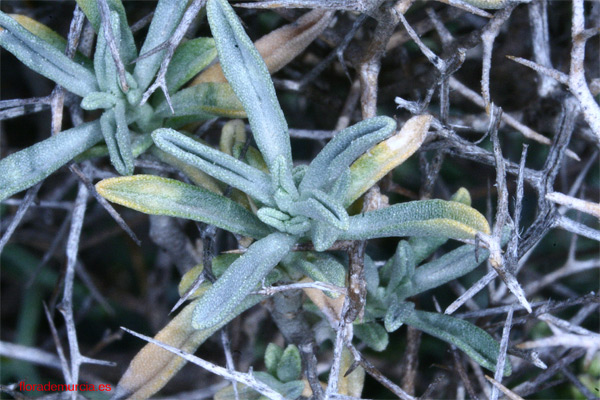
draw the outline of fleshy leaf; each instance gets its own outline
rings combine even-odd
[[[271,375],[277,375],[277,367],[281,358],[283,354],[283,349],[275,343],[269,343],[265,352],[264,360],[266,368]]]
[[[188,41],[180,45],[175,52],[167,70],[166,79],[168,89],[171,94],[176,91],[214,60],[217,55],[214,39],[210,38],[197,38]]]
[[[497,360],[499,355],[499,345],[487,332],[468,322],[444,314],[419,311],[415,311],[412,307],[401,307],[397,310],[390,309],[392,315],[389,318],[394,321],[389,325],[395,326],[404,323],[438,338],[452,344],[463,351],[476,362],[482,366],[495,372]],[[506,377],[511,374],[511,367],[510,363],[507,359],[503,372]],[[388,317],[386,314],[386,328],[388,327]],[[402,311],[395,314],[394,311]]]
[[[376,351],[382,351],[386,349],[389,342],[389,336],[386,330],[382,326],[377,323],[365,323],[361,324],[354,324],[354,334],[369,347]]]
[[[260,55],[245,32],[235,13],[226,0],[207,0],[207,16],[216,44],[224,74],[246,110],[255,140],[271,172],[275,166],[276,159],[280,156],[284,157],[287,172],[285,179],[292,181],[291,171],[292,167],[291,151],[287,123],[278,102],[273,84],[266,66]]]
[[[339,235],[340,230],[326,222],[320,221],[313,221],[311,224],[310,238],[314,245],[315,249],[319,252],[325,251],[333,245],[337,239]]]
[[[402,163],[409,157],[420,147],[426,136],[432,119],[431,115],[422,115],[413,117],[407,121],[399,132],[388,139],[380,143],[367,153],[356,160],[351,167],[351,184],[346,195],[344,206],[348,207],[358,198],[390,171]]]
[[[162,128],[153,132],[152,136],[155,143],[159,148],[185,162],[198,168],[211,176],[247,193],[247,194],[268,205],[273,203],[271,193],[271,183],[268,175],[224,153],[202,144],[172,129]]]
[[[84,96],[98,90],[94,73],[87,68],[73,61],[51,44],[34,35],[5,13],[0,12],[0,37],[0,45],[15,56],[28,67],[40,74],[50,79],[72,92],[80,96]]]
[[[277,378],[282,382],[288,382],[300,379],[302,371],[302,364],[300,354],[298,348],[294,345],[290,343],[284,351],[281,357],[277,367]]]
[[[117,68],[111,53],[103,30],[101,30],[98,36],[96,48],[94,55],[94,69],[99,87],[103,91],[109,91],[117,95],[120,91],[118,80]],[[120,42],[120,31],[117,29],[119,25],[119,15],[115,12],[111,12],[110,19],[116,41]]]
[[[404,281],[410,281],[415,271],[415,260],[412,248],[406,240],[401,240],[398,245],[395,253],[392,259],[390,279],[386,289],[387,294],[394,292],[397,287]]]
[[[334,181],[344,171],[360,156],[375,145],[390,136],[394,131],[396,127],[395,121],[388,117],[381,116],[369,119],[358,123],[337,133],[334,137],[321,151],[312,161],[300,185],[300,191],[315,188],[322,188]]]
[[[243,256],[236,260],[218,280],[214,283],[212,288],[201,298],[194,312],[192,324],[196,329],[205,329],[221,322],[222,318],[238,306],[244,299],[279,262],[291,249],[296,242],[296,238],[287,234],[276,232],[252,244]]]
[[[346,211],[339,202],[333,199],[324,192],[317,189],[313,189],[308,193],[309,198],[305,200],[294,202],[289,211],[294,215],[302,215],[317,221],[325,222],[330,225],[340,230],[344,230],[348,229],[349,217]]]
[[[465,275],[475,269],[489,257],[489,251],[485,249],[477,249],[471,245],[465,245],[447,253],[440,257],[428,263],[422,265],[417,268],[408,284],[400,288],[397,294],[401,299],[406,298],[425,291],[442,285],[450,281]],[[503,246],[507,243],[510,236],[511,226],[507,224],[503,231],[501,245]]]
[[[20,151],[12,154],[0,160],[0,201],[39,182],[81,153],[98,143],[102,138],[99,121],[93,121],[59,133]]]
[[[473,208],[457,202],[439,200],[423,200],[396,204],[389,207],[350,217],[348,230],[341,233],[340,239],[359,240],[395,236],[443,236],[454,239],[473,239],[478,232],[489,233],[490,229],[485,217]]]
[[[484,249],[479,249],[476,253],[474,245],[464,245],[428,263],[424,264],[417,268],[411,280],[411,285],[407,288],[402,288],[399,294],[403,299],[425,291],[442,285],[448,282],[464,275],[470,272],[487,259],[489,255],[489,251]]]
[[[158,158],[163,162],[168,164],[176,168],[186,175],[190,180],[194,184],[205,188],[216,194],[223,194],[222,190],[218,182],[209,175],[203,172],[197,168],[182,161],[172,155],[167,153],[155,146],[153,146],[150,150],[152,154]]]
[[[115,36],[119,33],[121,39],[117,43],[119,46],[119,52],[122,60],[126,67],[137,57],[137,49],[134,42],[133,35],[128,25],[126,13],[121,0],[107,0],[109,10],[117,13],[119,18],[118,33],[113,29],[113,33]],[[96,32],[99,33],[101,25],[101,17],[97,0],[76,0],[77,3],[91,23]]]
[[[263,207],[257,211],[258,218],[266,224],[275,228],[279,231],[288,233],[297,236],[301,235],[310,229],[310,223],[306,217],[300,216],[291,217],[291,216],[277,209],[268,207]]]
[[[92,92],[85,96],[82,100],[80,106],[85,110],[107,109],[112,108],[116,105],[117,99],[113,94],[106,92]]]
[[[134,169],[133,160],[133,155],[131,147],[129,131],[126,121],[125,110],[125,106],[122,100],[119,100],[114,108],[103,113],[100,119],[100,123],[103,135],[109,151],[111,162],[117,171],[122,175],[131,175]]]
[[[242,105],[237,98],[230,85],[222,83],[206,83],[181,90],[171,97],[174,113],[172,113],[166,101],[160,104],[156,109],[156,115],[163,118],[174,117],[190,117],[190,120],[195,119],[208,119],[217,116],[222,116],[232,118],[245,118],[246,114]]]
[[[96,188],[101,195],[111,201],[148,214],[159,215],[164,215],[189,219],[215,225],[223,229],[243,235],[258,238],[268,235],[271,231],[256,216],[228,198],[214,194],[206,189],[186,184],[175,180],[149,175],[134,175],[136,176],[109,178],[97,183]]]
[[[187,2],[183,1],[159,0],[156,6],[153,17],[144,42],[139,54],[143,55],[168,40],[178,25],[186,9]],[[139,86],[139,89],[143,91],[149,86],[156,74],[165,55],[165,49],[146,57],[142,58],[137,61],[134,69],[133,75]]]
[[[17,22],[33,34],[42,39],[64,54],[67,47],[67,41],[59,34],[47,26],[25,15],[13,14],[9,15],[17,21]],[[93,64],[92,60],[77,51],[74,56],[73,61],[83,66],[91,71],[93,68]]]
[[[436,251],[442,245],[447,242],[448,238],[441,236],[432,236],[428,237],[410,237],[409,242],[414,254],[415,266],[420,263]],[[464,188],[460,188],[449,200],[459,202],[468,206],[471,206],[471,198],[469,192]]]

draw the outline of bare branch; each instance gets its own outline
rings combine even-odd
[[[500,383],[499,381],[486,375],[485,378],[493,384],[493,392],[491,392],[497,395],[497,389],[498,389],[504,393],[509,399],[514,400],[524,400],[524,399],[513,392]]]
[[[39,183],[27,190],[24,198],[10,224],[7,228],[0,240],[0,254],[8,242],[21,221],[24,217],[29,208],[33,203],[41,186],[42,183]]]
[[[510,16],[517,4],[513,3],[496,13],[484,30],[481,36],[483,47],[483,62],[481,84],[482,93],[485,105],[486,112],[490,113],[491,98],[489,88],[489,81],[491,66],[491,62],[493,46],[495,39],[498,35],[502,26]]]
[[[550,201],[564,206],[570,209],[575,209],[594,216],[600,219],[600,204],[594,203],[579,199],[557,192],[554,192],[546,194],[545,198]]]
[[[501,384],[503,375],[504,367],[506,359],[511,327],[512,324],[513,310],[512,306],[507,314],[507,315],[505,324],[502,335],[499,352],[499,356],[496,365],[496,369],[494,379],[498,384]],[[495,383],[491,392],[490,400],[498,400],[498,387]]]
[[[230,371],[226,368],[221,367],[167,344],[128,329],[124,327],[120,328],[132,335],[154,344],[180,357],[209,371],[226,379],[233,380],[248,386],[271,399],[276,400],[285,400],[285,398],[277,392],[272,389],[267,385],[258,380],[248,373],[243,373],[235,371]]]

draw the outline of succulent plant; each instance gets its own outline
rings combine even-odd
[[[254,139],[266,166],[264,170],[193,139],[185,134],[169,128],[160,128],[151,133],[154,144],[164,152],[226,184],[247,194],[253,207],[246,208],[230,198],[201,187],[162,177],[143,175],[105,179],[97,184],[97,191],[110,201],[150,214],[180,217],[211,224],[231,232],[256,239],[241,256],[230,258],[214,283],[206,283],[191,304],[157,336],[189,350],[198,346],[204,339],[262,297],[252,293],[280,262],[293,265],[294,257],[302,272],[340,284],[339,274],[345,275],[345,268],[324,253],[337,240],[362,240],[395,236],[434,237],[437,244],[440,237],[464,240],[474,239],[478,232],[489,233],[488,223],[481,214],[469,206],[458,201],[426,200],[403,203],[351,216],[346,209],[385,174],[419,147],[398,138],[395,120],[382,116],[368,119],[339,132],[308,165],[293,165],[287,124],[280,107],[266,66],[228,3],[222,0],[208,0],[207,15],[224,74],[247,114]],[[138,396],[156,391],[178,367],[167,359],[161,366],[165,372],[138,371],[147,355],[142,351],[119,384],[122,393]],[[429,127],[428,115],[412,118],[406,125],[424,135]],[[314,245],[313,256],[295,256],[294,246],[310,242]],[[405,317],[407,323],[418,324],[417,318],[425,318],[419,311]],[[402,306],[401,297],[394,293],[398,302],[387,302],[393,311]],[[388,327],[397,325],[399,317],[394,313]],[[395,280],[413,277],[407,272],[403,278],[396,275]],[[331,266],[337,271],[327,277]],[[145,381],[137,373],[151,377]],[[139,389],[146,384],[153,389]],[[488,335],[478,329],[479,336]]]
[[[209,223],[238,234],[259,239],[234,263],[202,298],[195,311],[192,323],[196,329],[206,329],[223,321],[279,262],[300,242],[311,240],[316,251],[325,251],[337,240],[363,240],[382,237],[443,235],[455,239],[473,239],[478,231],[489,232],[487,220],[475,210],[458,202],[427,200],[399,204],[350,217],[346,210],[349,202],[363,194],[348,192],[352,185],[350,167],[358,157],[395,132],[395,122],[389,117],[377,117],[361,122],[338,133],[323,149],[308,166],[293,167],[288,129],[266,66],[243,29],[234,12],[226,2],[210,0],[207,5],[208,18],[225,75],[246,111],[255,140],[270,173],[266,173],[235,158],[196,141],[172,129],[163,128],[153,131],[152,137],[157,147],[211,176],[249,195],[259,208],[255,215],[232,200],[202,188],[169,179],[146,175],[106,179],[97,184],[98,191],[109,200],[147,213],[177,216]]]

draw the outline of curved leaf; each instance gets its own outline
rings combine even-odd
[[[93,121],[59,133],[20,151],[12,154],[0,160],[0,201],[39,182],[81,153],[99,142],[102,138],[99,121]]]
[[[132,175],[134,168],[133,155],[129,131],[126,120],[124,101],[119,100],[113,109],[105,111],[100,119],[100,123],[102,131],[109,153],[111,162],[120,175]]]
[[[0,12],[0,37],[0,45],[15,56],[29,68],[50,79],[72,92],[82,97],[90,93],[98,90],[94,73],[87,68],[73,61],[51,44],[34,35],[5,13]]]
[[[196,119],[208,119],[217,116],[221,116],[233,118],[246,118],[246,113],[229,84],[221,83],[206,83],[181,90],[171,97],[174,113],[172,113],[166,100],[156,108],[156,115],[161,118],[180,117],[193,117]]]
[[[474,209],[461,203],[435,199],[437,200],[425,200],[402,203],[385,208],[350,217],[348,230],[340,233],[340,239],[359,240],[395,236],[443,236],[454,239],[473,239],[478,232],[489,233],[490,229],[485,217]]]
[[[392,134],[396,127],[395,121],[388,117],[382,116],[369,119],[358,123],[337,133],[334,137],[311,162],[300,185],[300,191],[315,188],[320,188],[332,182],[357,159],[361,155],[372,147]]]
[[[187,1],[159,0],[156,6],[153,17],[144,42],[139,54],[143,55],[168,40],[178,25],[185,11],[187,5]],[[133,75],[138,84],[138,88],[142,91],[148,88],[160,66],[165,55],[165,49],[146,57],[142,58],[137,61],[133,72]]]
[[[214,39],[210,38],[195,38],[180,45],[175,52],[167,70],[166,79],[168,89],[170,93],[174,93],[187,82],[195,76],[216,58],[217,54]]]
[[[406,298],[425,291],[442,285],[450,281],[465,275],[475,269],[489,257],[489,251],[485,249],[476,249],[476,247],[471,245],[464,245],[428,263],[422,265],[416,269],[408,285],[401,287],[397,293],[400,299]],[[508,223],[504,228],[501,243],[502,247],[508,242],[512,228]]]
[[[223,318],[238,306],[244,299],[279,262],[291,249],[296,242],[296,237],[282,233],[276,232],[252,244],[243,256],[237,259],[201,298],[194,312],[192,324],[195,329],[205,329],[222,322]]]
[[[292,180],[291,172],[292,168],[291,148],[290,144],[287,124],[278,102],[273,84],[266,66],[260,55],[245,32],[235,13],[226,0],[208,0],[207,5],[207,16],[216,44],[224,74],[246,110],[255,140],[271,172],[279,155],[284,157],[286,170],[286,180]]]
[[[232,200],[215,194],[205,189],[180,182],[175,180],[149,175],[134,175],[136,176],[109,178],[96,183],[96,188],[101,195],[111,201],[148,214],[179,217],[207,223],[235,233],[256,238],[268,235],[271,230],[254,215]]]
[[[189,178],[191,182],[197,186],[203,187],[217,194],[223,194],[222,190],[218,182],[208,175],[197,168],[182,161],[176,157],[163,151],[156,146],[152,146],[151,153],[163,162],[172,166],[179,170]]]
[[[413,251],[415,264],[416,266],[436,251],[442,245],[447,242],[448,238],[443,236],[431,236],[429,237],[412,237],[409,239],[409,243]],[[449,200],[459,202],[468,206],[471,206],[471,198],[469,192],[464,188],[460,188]]]
[[[412,247],[407,241],[403,240],[398,243],[397,249],[391,261],[391,266],[389,276],[389,282],[386,288],[386,294],[388,295],[396,290],[397,287],[404,282],[410,281],[415,271],[416,264]]]
[[[122,39],[116,43],[120,46],[120,55],[123,62],[126,66],[132,62],[136,57],[137,53],[137,49],[134,42],[133,35],[128,25],[126,13],[121,0],[107,0],[108,5],[110,10],[116,12],[119,18],[118,32],[114,31],[115,37],[118,33]],[[96,32],[99,33],[101,24],[101,17],[97,0],[76,0],[77,3],[91,23]]]
[[[410,118],[398,133],[377,145],[371,150],[356,160],[350,168],[351,172],[351,183],[346,195],[344,206],[348,207],[358,198],[390,171],[402,163],[409,157],[419,148],[426,137],[432,118],[430,115],[420,115]]]
[[[94,54],[94,69],[97,82],[101,90],[106,92],[110,92],[113,94],[117,94],[121,92],[118,80],[117,67],[110,51],[106,38],[104,28],[99,32],[96,46],[96,50]],[[116,42],[120,42],[120,32],[118,28],[120,19],[117,12],[111,12],[110,17],[110,21],[113,31],[114,37]]]
[[[344,230],[348,229],[349,217],[346,211],[341,204],[321,190],[313,189],[308,193],[309,197],[305,200],[293,202],[290,207],[290,212],[294,215],[300,215],[305,216],[319,222],[324,222],[340,230]]]
[[[156,145],[162,150],[195,167],[215,178],[243,191],[249,195],[268,205],[273,203],[271,192],[271,183],[269,177],[265,173],[238,160],[224,153],[195,141],[172,129],[162,128],[153,132],[152,136]]]
[[[402,289],[402,297],[406,298],[411,296],[442,285],[446,283],[469,273],[486,260],[489,256],[489,251],[484,249],[476,250],[475,246],[468,245],[464,245],[446,254],[435,260],[425,264],[416,269],[415,273],[412,278],[412,286],[410,291],[406,292]]]
[[[16,20],[21,25],[34,35],[42,39],[64,54],[67,47],[67,41],[59,34],[47,26],[25,15],[11,14],[10,16]],[[83,66],[91,71],[93,68],[93,61],[77,50],[74,55],[73,61]]]
[[[499,345],[487,332],[468,322],[444,314],[419,311],[409,308],[402,308],[402,312],[393,315],[388,319],[395,319],[438,338],[452,344],[463,351],[476,362],[482,366],[494,372],[499,354]],[[507,359],[503,372],[505,376],[511,375],[511,365]],[[386,314],[386,328],[387,326],[388,317]]]

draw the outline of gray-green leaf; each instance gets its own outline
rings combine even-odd
[[[376,144],[390,136],[396,130],[396,124],[394,120],[388,117],[380,116],[363,121],[343,130],[335,135],[333,139],[329,142],[313,160],[310,165],[300,185],[300,190],[303,191],[307,189],[323,187],[331,183],[341,175],[357,158]]]
[[[416,266],[432,254],[449,239],[447,237],[439,236],[431,236],[429,237],[412,237],[409,239],[409,243],[412,248]],[[471,206],[471,198],[469,192],[464,188],[460,188],[449,200],[459,202],[468,206]]]
[[[419,311],[414,311],[414,304],[412,307],[400,306],[399,310],[390,309],[390,316],[386,315],[386,327],[388,331],[398,325],[402,322],[413,327],[452,344],[463,351],[471,358],[482,366],[495,372],[496,364],[499,354],[499,345],[487,332],[468,322],[444,314]],[[506,377],[511,374],[511,365],[507,359],[503,372]]]
[[[102,139],[102,135],[99,121],[93,121],[59,133],[20,151],[10,155],[0,161],[0,201],[39,182],[81,153],[93,146]]]
[[[201,170],[211,176],[241,190],[265,204],[272,205],[271,182],[267,174],[236,159],[229,155],[202,144],[172,129],[162,128],[153,132],[152,136],[155,143],[160,149]]]
[[[233,118],[244,118],[246,115],[242,105],[237,98],[230,85],[225,83],[203,83],[179,91],[171,97],[174,113],[172,113],[166,100],[156,108],[156,115],[161,118],[178,117],[189,117],[190,120],[196,119],[208,119],[217,116],[221,116]]]
[[[126,13],[121,0],[107,0],[108,5],[110,10],[116,12],[119,18],[118,32],[113,29],[113,34],[119,34],[122,39],[116,43],[119,45],[119,52],[122,60],[126,67],[136,58],[137,53],[137,49],[134,42],[133,35],[128,25]],[[91,23],[96,32],[101,32],[101,17],[97,0],[76,0],[77,3]]]
[[[473,239],[478,232],[489,233],[490,229],[486,219],[477,210],[457,202],[439,200],[425,200],[396,204],[389,207],[350,217],[349,228],[340,235],[340,239],[359,240],[395,236],[444,236],[455,239]]]
[[[236,260],[205,294],[200,300],[194,312],[192,324],[197,329],[204,329],[217,324],[244,300],[244,298],[254,290],[261,281],[279,262],[292,248],[296,241],[295,237],[282,233],[276,232],[252,244],[243,256]]]
[[[258,238],[268,235],[272,230],[264,224],[253,214],[231,200],[202,188],[186,184],[175,180],[149,175],[134,175],[136,176],[109,178],[97,183],[96,188],[101,195],[111,201],[148,214],[159,215],[164,215],[189,219],[215,225],[223,229],[243,235]]]
[[[125,106],[123,100],[119,100],[113,109],[105,111],[101,117],[100,122],[103,136],[107,145],[111,161],[116,170],[122,175],[131,175],[134,169],[132,148],[131,147],[129,130],[127,125],[125,113]]]
[[[392,259],[390,278],[386,290],[386,294],[389,294],[395,291],[402,282],[411,280],[415,270],[415,263],[414,254],[411,247],[407,241],[403,240],[398,243],[397,249]]]
[[[70,59],[51,44],[34,35],[5,13],[0,12],[0,27],[5,29],[0,30],[0,45],[19,59],[23,63],[36,72],[52,80],[70,91],[82,97],[90,93],[98,90],[94,73],[85,67],[76,63]]]
[[[168,40],[178,25],[182,17],[187,5],[186,1],[159,0],[157,5],[145,40],[139,53],[143,55]],[[133,75],[137,82],[139,89],[143,91],[147,89],[155,76],[165,55],[165,49],[137,61],[134,70]]]
[[[245,32],[235,13],[226,0],[208,0],[207,5],[207,16],[216,45],[224,74],[246,110],[255,140],[271,172],[275,166],[276,159],[280,156],[284,156],[286,169],[286,180],[292,181],[291,171],[292,167],[291,149],[288,132],[287,123],[278,102],[273,84],[266,66],[252,42]]]
[[[167,70],[166,79],[168,89],[170,93],[173,93],[195,76],[203,69],[214,60],[217,54],[214,39],[210,38],[197,38],[188,41],[180,45],[175,52]],[[196,86],[203,86],[201,85],[193,85]]]

